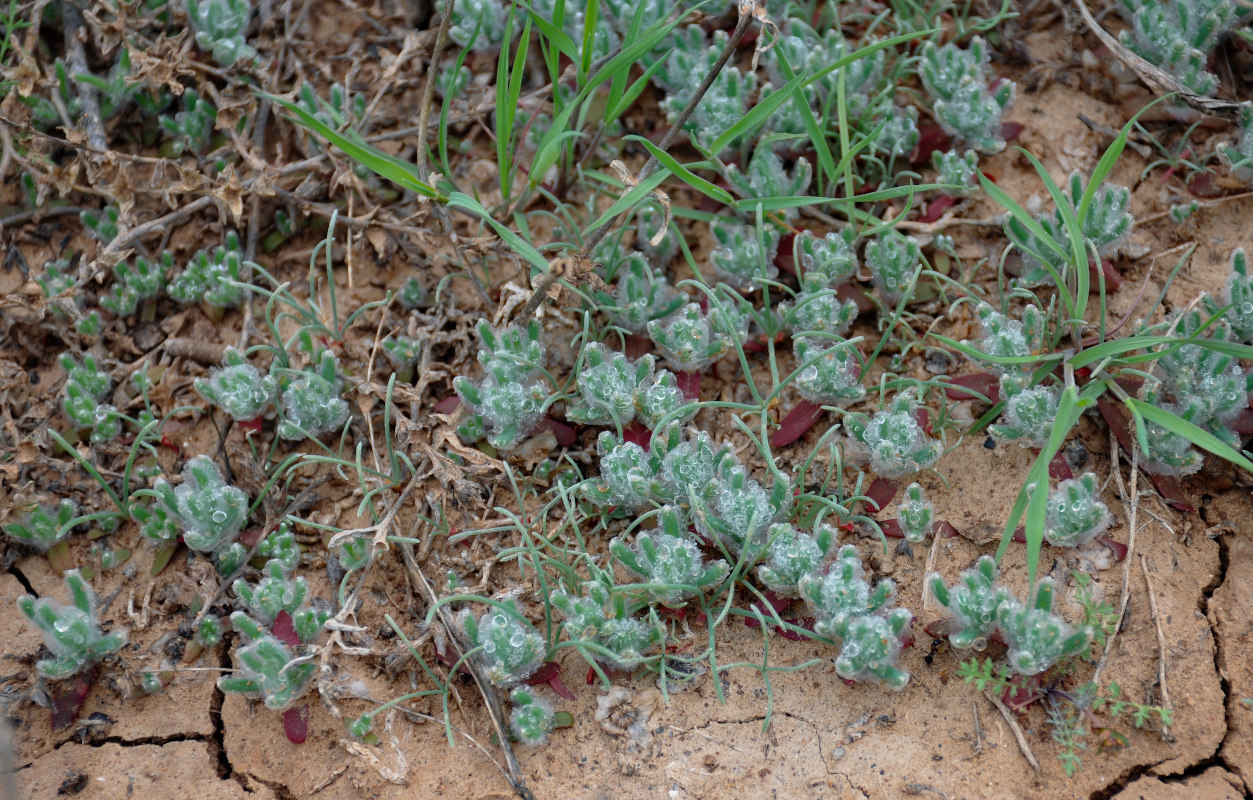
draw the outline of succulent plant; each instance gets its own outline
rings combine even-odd
[[[861,560],[854,545],[845,545],[840,549],[834,562],[825,576],[816,571],[803,577],[798,584],[799,592],[818,616],[813,630],[821,636],[833,639],[845,637],[854,619],[878,612],[886,606],[895,592],[895,584],[889,579],[881,580],[873,589],[865,579]]]
[[[1037,448],[1042,447],[1049,437],[1056,419],[1061,397],[1060,389],[1056,386],[1039,384],[1031,385],[1029,376],[1023,373],[1003,374],[1000,380],[1000,394],[1005,406],[998,423],[989,426],[989,431],[995,439]]]
[[[1030,288],[1054,283],[1053,272],[1062,273],[1072,256],[1066,225],[1059,211],[1037,217],[1037,222],[1047,238],[1043,239],[1027,228],[1021,220],[1011,216],[1005,223],[1006,234],[1022,254],[1025,268],[1015,285]],[[1130,233],[1134,220],[1128,209],[1130,189],[1116,184],[1104,183],[1094,194],[1084,217],[1079,221],[1085,254],[1094,247],[1099,255],[1106,255]],[[1076,215],[1086,188],[1086,181],[1077,170],[1072,172],[1062,193]]]
[[[793,525],[784,522],[771,525],[766,534],[766,556],[756,570],[756,574],[761,583],[774,594],[783,597],[796,597],[800,595],[799,584],[803,577],[819,571],[836,537],[836,530],[829,526],[822,526],[813,534],[797,530]]]
[[[105,206],[98,214],[89,210],[81,212],[79,216],[81,222],[91,236],[106,245],[113,241],[119,234],[119,210],[113,206]]]
[[[196,32],[195,39],[198,46],[211,54],[220,66],[228,68],[241,61],[253,60],[256,56],[256,50],[246,43],[246,32],[252,8],[248,0],[187,0],[188,15]]]
[[[1088,472],[1077,478],[1062,481],[1048,497],[1045,536],[1049,543],[1059,547],[1080,547],[1104,532],[1111,522],[1111,516],[1106,505],[1099,498],[1100,488],[1095,474]]]
[[[959,153],[956,149],[941,152],[937,150],[932,157],[932,163],[938,173],[937,182],[957,188],[946,188],[945,193],[962,196],[974,195],[978,190],[978,154],[973,150],[965,150]]]
[[[709,148],[714,140],[743,117],[756,85],[755,73],[742,73],[738,67],[728,65],[716,73],[712,68],[719,58],[729,38],[725,31],[715,31],[709,45],[699,52],[689,50],[692,44],[703,42],[703,36],[690,36],[691,29],[698,26],[689,26],[674,42],[674,54],[667,62],[667,68],[656,74],[671,90],[662,103],[668,120],[673,122],[692,97],[697,85],[692,76],[697,75],[716,74],[712,84],[684,125],[684,129],[699,147]],[[735,146],[736,142],[730,142],[727,147]]]
[[[225,351],[222,367],[212,370],[209,378],[194,380],[194,388],[199,395],[214,405],[222,409],[236,421],[250,422],[260,418],[276,398],[278,382],[273,375],[264,375],[254,366],[248,363],[244,356],[229,345]]]
[[[863,398],[867,392],[860,382],[862,367],[855,347],[838,343],[825,347],[813,344],[806,338],[796,338],[794,346],[800,369],[793,384],[800,395],[811,402],[824,405],[847,405]]]
[[[55,507],[43,505],[37,506],[24,516],[22,521],[5,525],[3,529],[8,536],[18,542],[39,552],[46,552],[69,535],[72,529],[68,525],[78,514],[76,502],[64,497]]]
[[[472,646],[479,649],[475,656],[493,683],[502,688],[509,688],[522,682],[542,664],[546,650],[544,638],[531,625],[517,608],[516,603],[510,599],[490,609],[480,618],[476,619],[468,609],[461,613],[460,622]]]
[[[1225,321],[1229,324],[1233,339],[1239,342],[1253,343],[1253,279],[1249,274],[1248,259],[1243,248],[1238,248],[1231,253],[1231,273],[1227,281],[1222,298],[1223,303],[1231,306],[1224,316]]]
[[[859,681],[873,680],[895,690],[903,689],[909,682],[910,674],[896,665],[906,632],[913,618],[912,612],[904,608],[895,608],[885,616],[875,615],[858,616],[851,620],[844,634],[840,653],[836,660],[836,673],[846,680]]]
[[[915,482],[905,488],[905,499],[898,505],[898,523],[906,540],[912,543],[923,542],[930,535],[934,522],[934,510],[932,505],[927,499],[921,486]]]
[[[590,654],[599,662],[620,671],[639,663],[647,650],[659,644],[664,637],[664,631],[654,620],[652,624],[629,614],[623,593],[612,594],[603,580],[592,580],[583,583],[584,595],[574,595],[561,589],[550,596],[552,604],[565,618],[561,627],[569,641],[593,644],[613,655],[607,656],[598,651]]]
[[[979,302],[976,312],[982,331],[982,336],[971,344],[974,348],[987,355],[997,358],[1031,358],[1038,355],[1044,348],[1044,341],[1047,334],[1047,320],[1043,312],[1032,303],[1023,307],[1021,320],[1012,319],[985,303]],[[1030,369],[1031,364],[1002,364],[991,361],[990,368],[1002,374],[1015,373]]]
[[[646,507],[651,499],[660,493],[659,473],[661,460],[638,444],[620,441],[613,433],[602,431],[597,441],[601,478],[583,484],[583,496],[600,507],[621,507],[629,511],[637,511]]]
[[[982,38],[974,37],[964,51],[953,42],[938,46],[929,41],[922,50],[919,74],[932,100],[934,117],[944,130],[978,150],[989,153],[995,153],[1004,149],[1006,143],[1001,135],[1001,116],[1014,100],[1015,86],[1011,81],[997,80],[990,89],[987,67],[989,56]]]
[[[397,295],[397,300],[405,310],[410,310],[424,306],[429,302],[429,294],[425,286],[415,277],[411,276],[402,283]]]
[[[697,303],[688,303],[671,316],[664,320],[654,320],[648,323],[648,334],[671,368],[678,372],[695,372],[705,368],[719,359],[734,346],[733,336],[719,325],[713,313],[705,314]]]
[[[539,380],[519,381],[510,379],[507,369],[498,369],[477,383],[460,376],[454,379],[454,388],[464,404],[481,419],[481,429],[492,446],[505,450],[515,447],[534,430],[543,416],[551,396],[545,384]]]
[[[892,479],[901,478],[932,466],[939,458],[943,450],[941,443],[929,437],[917,419],[919,408],[912,389],[900,392],[889,406],[869,418],[864,414],[848,414],[845,418],[845,428],[868,452],[872,469],[881,477]]]
[[[660,456],[660,465],[658,473],[661,485],[658,491],[667,501],[686,506],[694,502],[711,502],[720,488],[719,476],[724,462],[735,459],[728,445],[715,446],[709,434],[703,430],[684,438],[681,434],[676,424],[667,429],[664,436],[655,435],[653,441],[654,454]]]
[[[909,289],[921,267],[921,250],[916,239],[891,231],[867,243],[864,262],[871,273],[872,282],[888,305],[896,305]]]
[[[815,236],[810,230],[801,231],[794,239],[794,252],[801,269],[803,287],[809,290],[837,287],[851,280],[856,274],[858,267],[857,255],[850,238],[852,229],[848,228],[845,233],[828,232],[822,237]]]
[[[1002,603],[997,612],[997,623],[1009,646],[1007,658],[1009,664],[1019,675],[1032,676],[1046,671],[1064,659],[1074,657],[1086,649],[1092,638],[1092,630],[1085,626],[1075,630],[1060,617],[1052,612],[1056,588],[1052,579],[1044,578],[1037,585],[1029,606],[1012,599]]]
[[[996,562],[991,556],[982,556],[975,566],[962,572],[958,583],[949,590],[939,573],[932,573],[927,580],[934,597],[950,614],[948,641],[956,648],[983,650],[988,640],[997,630],[999,609],[1013,599],[1009,589],[996,583]]]
[[[759,233],[755,226],[736,223],[727,223],[719,220],[710,224],[710,231],[717,245],[710,255],[710,264],[715,274],[729,285],[739,290],[750,290],[760,288],[764,283],[777,277],[778,271],[774,264],[778,243],[778,232],[772,227],[766,227]]]
[[[1121,0],[1121,12],[1131,29],[1120,34],[1122,44],[1151,63],[1173,74],[1190,91],[1199,95],[1210,95],[1215,91],[1219,79],[1207,69],[1209,57],[1223,34],[1237,26],[1241,13],[1240,5],[1232,0],[1175,0],[1169,3],[1145,2],[1141,0]]]
[[[322,352],[313,365],[280,382],[286,384],[282,389],[280,400],[282,413],[276,432],[280,438],[290,440],[319,437],[340,428],[349,416],[349,404],[341,397],[342,381],[338,374],[338,365],[335,357],[329,350]]]
[[[243,290],[236,284],[247,281],[247,269],[245,265],[238,235],[233,231],[228,233],[223,244],[216,247],[211,251],[203,249],[194,255],[182,272],[169,283],[166,291],[177,302],[187,304],[202,302],[211,307],[222,309],[237,307],[243,300]]]
[[[285,611],[291,616],[294,627],[301,642],[308,643],[316,639],[322,627],[330,616],[329,611],[320,611],[303,607],[308,587],[303,577],[288,577],[289,568],[277,559],[272,559],[265,564],[262,578],[254,585],[240,579],[233,584],[233,589],[252,616],[268,626],[273,625],[279,614]]]
[[[855,301],[841,299],[834,290],[817,287],[817,280],[811,280],[807,278],[801,290],[790,303],[780,303],[778,309],[783,325],[792,330],[794,337],[817,334],[822,334],[826,338],[843,337],[852,326],[858,316],[859,310]]]
[[[223,629],[221,620],[215,616],[206,616],[196,628],[195,637],[196,642],[205,648],[214,646],[222,640],[223,636]]]
[[[165,513],[180,523],[185,544],[192,550],[205,553],[212,552],[233,541],[246,524],[249,512],[248,498],[243,490],[226,484],[213,459],[202,455],[189,460],[184,467],[182,484],[175,489],[163,477],[155,483],[152,492],[165,507]]]
[[[481,345],[477,358],[489,374],[495,374],[499,379],[521,380],[531,376],[545,365],[545,355],[541,340],[542,329],[538,320],[531,320],[527,325],[496,329],[485,321],[480,323],[477,330]]]
[[[622,354],[611,351],[603,344],[592,342],[583,348],[584,365],[578,374],[579,396],[570,402],[567,409],[567,418],[583,424],[627,426],[635,419],[637,396],[643,386],[652,380],[655,362],[651,355],[647,355],[634,362]]]
[[[765,553],[767,528],[782,517],[791,506],[791,484],[781,476],[777,476],[768,489],[750,477],[743,466],[724,458],[716,472],[716,481],[709,503],[699,502],[695,505],[694,521],[698,530],[712,540],[720,540],[732,555],[744,557],[749,563],[756,563]]]
[[[217,109],[209,102],[200,98],[198,93],[193,89],[188,88],[182,94],[182,109],[172,114],[162,114],[158,119],[158,124],[169,140],[168,151],[170,156],[179,157],[185,153],[202,154],[210,144],[217,117]]]
[[[80,362],[67,352],[58,359],[66,373],[65,396],[62,407],[67,417],[78,431],[91,431],[90,440],[94,443],[108,442],[121,434],[121,417],[116,407],[104,402],[112,387],[112,380],[91,354],[84,354]]]
[[[174,514],[158,499],[148,503],[132,503],[130,507],[132,516],[139,525],[141,534],[146,538],[159,545],[175,541],[182,531],[179,518]]]
[[[1217,152],[1222,162],[1229,166],[1232,176],[1253,186],[1253,108],[1246,105],[1241,108],[1238,115],[1238,137],[1233,143],[1220,143],[1217,148]]]
[[[36,667],[40,675],[51,680],[66,679],[88,668],[106,656],[118,651],[126,643],[126,636],[121,633],[103,634],[96,616],[92,591],[77,569],[65,572],[64,579],[72,601],[72,605],[59,605],[46,598],[37,599],[28,595],[18,599],[18,607],[42,632],[51,657],[37,662]]]
[[[511,691],[511,699],[514,705],[510,713],[510,732],[521,742],[531,745],[543,744],[554,726],[555,714],[549,703],[537,697],[532,689],[526,686],[519,686]]]
[[[730,183],[738,188],[747,199],[762,199],[804,195],[812,178],[812,165],[804,158],[797,159],[789,175],[782,160],[771,145],[759,143],[750,158],[746,169],[741,171],[734,164],[728,167],[727,178]],[[794,208],[782,210],[783,217],[792,219],[800,212]],[[721,245],[727,245],[719,239]]]
[[[642,256],[634,253],[623,260],[617,272],[617,282],[612,294],[598,289],[595,295],[597,302],[613,324],[633,334],[644,333],[651,322],[665,318],[676,311],[683,303],[683,296],[670,287],[664,276],[654,271]]]
[[[173,267],[173,256],[168,252],[164,252],[160,263],[150,262],[141,256],[135,259],[133,266],[126,262],[120,262],[113,267],[114,284],[110,293],[100,298],[100,305],[106,310],[118,316],[129,316],[137,311],[141,302],[153,300],[158,297],[165,284],[165,276]]]
[[[659,512],[659,528],[638,533],[633,545],[627,545],[621,537],[613,538],[609,547],[615,559],[631,572],[641,577],[648,587],[645,591],[646,600],[677,608],[691,597],[720,585],[729,573],[728,565],[722,559],[706,562],[698,546],[687,534],[685,518],[681,510],[668,505]]]
[[[304,694],[311,683],[318,666],[311,660],[292,663],[297,655],[276,637],[266,632],[243,611],[235,611],[230,617],[234,630],[240,634],[246,644],[236,648],[235,655],[238,665],[233,674],[223,676],[218,679],[217,686],[223,692],[239,694],[259,699],[271,710],[283,711],[289,708]]]
[[[662,369],[653,373],[649,382],[636,393],[635,400],[638,419],[651,430],[655,430],[663,424],[663,420],[681,424],[691,420],[697,412],[697,406],[690,402],[679,387],[676,376],[668,370]],[[687,410],[679,413],[685,406]]]

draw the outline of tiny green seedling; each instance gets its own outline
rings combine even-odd
[[[60,681],[83,671],[119,649],[126,643],[126,636],[121,633],[103,634],[97,621],[91,589],[78,570],[69,570],[64,577],[72,601],[72,605],[59,605],[46,598],[22,597],[18,602],[19,609],[41,630],[52,657],[38,662],[35,667],[43,677]]]

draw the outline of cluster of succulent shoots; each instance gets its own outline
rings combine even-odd
[[[991,637],[1000,636],[1008,647],[1007,662],[1018,675],[1031,676],[1045,672],[1063,660],[1077,656],[1086,650],[1094,632],[1084,625],[1076,629],[1053,611],[1056,584],[1047,577],[1038,582],[1027,604],[1023,604],[1005,587],[996,582],[996,562],[990,556],[982,556],[976,565],[962,573],[957,584],[950,588],[937,572],[929,576],[928,584],[935,599],[949,612],[949,640],[953,647],[983,649]]]
[[[227,347],[222,367],[212,371],[208,379],[197,379],[194,385],[197,392],[213,405],[223,410],[249,432],[260,432],[264,417],[277,413],[278,423],[276,430],[280,438],[289,440],[314,439],[339,429],[349,417],[349,405],[341,396],[344,386],[334,354],[327,350],[321,351],[305,369],[283,368],[277,360],[268,374],[264,374],[240,353]]]

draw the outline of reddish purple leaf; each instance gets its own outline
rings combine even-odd
[[[793,275],[797,275],[794,254],[794,241],[796,237],[796,233],[789,233],[780,238],[776,256],[774,262],[780,271]]]
[[[866,493],[869,502],[872,507],[872,511],[876,513],[891,503],[899,489],[899,482],[881,477],[876,477],[872,482]]]
[[[924,632],[929,636],[935,639],[946,639],[949,635],[949,622],[948,618],[941,618],[931,622],[924,627]]]
[[[846,283],[836,288],[836,295],[838,299],[845,301],[850,300],[854,301],[860,314],[871,310],[875,307],[873,302],[863,287]]]
[[[929,418],[929,413],[927,408],[919,408],[914,412],[915,420],[927,436],[932,436],[933,432]]]
[[[308,734],[308,727],[310,712],[308,703],[303,703],[297,706],[286,710],[283,715],[284,731],[287,739],[294,744],[301,744],[306,741]]]
[[[1121,562],[1126,559],[1128,552],[1128,547],[1106,535],[1101,535],[1097,539],[1111,549],[1117,562]]]
[[[938,521],[933,528],[933,535],[940,536],[944,538],[951,538],[962,535],[949,521]]]
[[[948,195],[940,195],[940,196],[926,204],[924,213],[920,216],[919,221],[926,223],[933,223],[940,219],[946,211],[957,204],[958,199]]]
[[[284,644],[290,647],[296,646],[300,644],[300,638],[294,626],[294,622],[290,614],[285,610],[281,610],[277,615],[271,629],[272,635]]]
[[[1242,436],[1246,436],[1253,435],[1253,408],[1249,408],[1241,411],[1232,422],[1231,429],[1236,433]]]
[[[904,539],[904,533],[897,518],[885,520],[880,520],[879,525],[885,537],[896,539]]]
[[[1036,675],[1026,679],[1021,679],[1023,686],[1011,686],[1006,689],[1001,699],[1004,704],[1012,711],[1019,714],[1024,713],[1031,704],[1043,698],[1045,693],[1040,687],[1040,676]]]
[[[1105,285],[1107,290],[1116,290],[1122,285],[1123,279],[1121,275],[1114,266],[1111,260],[1102,258],[1100,262],[1100,270],[1104,275]],[[1090,283],[1090,291],[1094,292],[1099,290],[1099,282],[1096,265],[1089,263]]]
[[[999,377],[989,372],[981,372],[958,376],[948,381],[959,389],[946,387],[945,392],[948,399],[956,401],[971,399],[978,399],[977,394],[986,397],[993,403],[999,402]],[[966,389],[971,391],[962,391]]]
[[[54,693],[52,697],[52,706],[51,725],[53,731],[63,730],[72,725],[81,710],[92,685],[96,674],[96,668],[93,668],[74,676],[65,688]]]
[[[627,357],[633,360],[637,360],[651,351],[653,346],[651,340],[647,335],[639,334],[633,334],[626,337],[624,345],[624,352]]]
[[[1026,544],[1025,531],[1025,526],[1019,526],[1015,531],[1012,538],[1012,541],[1022,544]]]
[[[569,700],[575,700],[575,696],[563,683],[560,676],[560,665],[554,661],[548,661],[525,681],[526,685],[535,686],[547,684],[560,696]]]
[[[623,429],[623,440],[626,442],[634,443],[647,450],[651,445],[652,432],[639,421],[634,421]]]
[[[1008,141],[1012,141],[1018,138],[1025,128],[1025,124],[1015,121],[1003,121],[1001,127],[1001,137]]]
[[[1187,181],[1187,187],[1190,193],[1197,197],[1207,199],[1220,197],[1226,194],[1225,190],[1217,183],[1215,174],[1211,172],[1199,172]]]
[[[700,379],[701,377],[699,372],[679,372],[675,374],[677,384],[686,399],[693,401],[699,400],[700,390]]]
[[[559,446],[564,447],[572,447],[577,441],[577,434],[574,428],[562,422],[555,420],[550,417],[545,417],[540,422],[539,427],[548,429],[553,433]]]
[[[435,413],[446,415],[452,414],[458,407],[461,403],[460,398],[455,395],[437,402],[433,409]]]
[[[1058,451],[1051,460],[1048,466],[1048,471],[1049,477],[1058,480],[1066,480],[1073,479],[1074,475],[1069,464],[1066,460],[1063,453]]]
[[[914,149],[910,155],[910,164],[917,165],[930,162],[934,152],[948,150],[952,143],[952,138],[937,124],[932,121],[919,125],[919,139]]]
[[[778,429],[772,433],[770,441],[772,447],[778,448],[790,445],[805,435],[822,417],[825,413],[822,406],[802,398],[781,421]]]
[[[258,417],[254,419],[246,421],[238,421],[237,424],[246,434],[261,434],[264,421],[263,417]]]

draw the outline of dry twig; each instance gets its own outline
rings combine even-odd
[[[1158,645],[1158,679],[1163,708],[1168,710],[1172,708],[1166,680],[1167,660],[1167,652],[1162,624],[1157,605],[1156,597],[1147,563],[1146,557],[1141,553],[1139,557],[1147,588],[1150,605],[1150,610],[1155,623]],[[1163,741],[1174,741],[1174,737],[1171,735],[1169,725],[1163,723],[1161,733]]]
[[[1000,699],[985,689],[984,694],[989,700],[1000,712],[1009,725],[1024,756],[1036,773],[1040,772],[1041,768],[1030,747],[1019,725],[1013,715]]]

